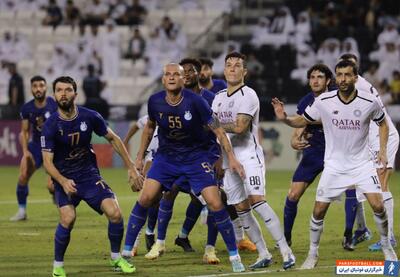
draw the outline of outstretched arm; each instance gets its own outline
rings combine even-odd
[[[284,104],[277,98],[273,98],[271,103],[274,109],[275,114],[277,119],[292,127],[297,128],[305,127],[305,126],[310,123],[302,116],[298,115],[291,116],[287,116],[287,115],[284,109]]]
[[[236,121],[237,122],[231,123],[222,123],[220,124],[223,129],[228,133],[234,133],[240,135],[246,133],[249,128],[250,128],[253,117],[251,115],[245,114],[237,114]]]

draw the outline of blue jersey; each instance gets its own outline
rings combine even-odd
[[[221,79],[212,79],[213,83],[213,87],[209,90],[216,94],[217,93],[222,90],[227,88],[227,85],[225,81]]]
[[[57,105],[54,99],[50,97],[47,97],[45,106],[41,108],[35,106],[34,100],[29,101],[21,107],[20,114],[21,119],[29,121],[32,130],[32,134],[31,141],[39,145],[40,139],[41,134],[44,123],[57,109]]]
[[[155,94],[150,97],[148,103],[148,109],[149,119],[156,122],[159,127],[158,129],[159,147],[156,156],[160,154],[168,156],[171,161],[181,161],[179,162],[191,161],[197,158],[209,149],[209,133],[204,127],[213,122],[212,112],[211,108],[204,98],[196,94],[189,90],[183,89],[181,101],[175,105],[169,104],[166,100],[166,91],[162,91]]]
[[[84,182],[95,178],[100,179],[100,174],[97,164],[96,157],[91,145],[92,131],[100,136],[104,136],[108,133],[106,123],[99,113],[86,108],[77,106],[77,115],[72,119],[66,120],[61,118],[58,112],[54,113],[46,122],[42,132],[41,143],[42,151],[54,152],[53,162],[55,166],[63,176],[76,182]]]
[[[305,132],[306,132],[312,135],[309,139],[310,147],[307,148],[303,150],[303,154],[308,152],[317,150],[318,151],[324,153],[325,147],[325,142],[322,124],[320,125],[307,125]],[[297,112],[300,116],[301,115],[303,114],[307,106],[311,106],[315,99],[314,93],[311,92],[304,96],[299,102],[297,106]]]

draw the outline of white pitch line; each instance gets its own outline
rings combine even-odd
[[[41,233],[29,232],[31,233],[27,232],[22,232],[18,233],[18,235],[23,236],[39,236],[40,234]]]
[[[28,204],[40,204],[53,203],[52,199],[28,199]],[[3,205],[16,204],[16,200],[0,200],[0,205]],[[119,201],[122,200],[124,201],[129,200],[133,200],[133,197],[131,196],[124,196],[120,197],[117,197],[118,202]]]
[[[186,277],[213,277],[232,276],[252,275],[270,273],[272,273],[289,272],[294,271],[303,271],[306,269],[295,268],[294,269],[286,270],[281,269],[273,270],[250,271],[246,272],[236,273],[231,272],[231,273],[214,274],[206,275],[190,275]],[[319,266],[315,269],[324,269],[329,268],[333,268],[336,266]]]

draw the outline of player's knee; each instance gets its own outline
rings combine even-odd
[[[300,191],[296,190],[294,190],[290,189],[288,194],[287,196],[290,201],[299,201],[299,200],[301,196],[301,195]]]
[[[120,209],[118,207],[116,210],[115,208],[109,216],[109,221],[113,223],[118,223],[122,221],[122,214]]]
[[[60,220],[61,225],[66,228],[71,229],[72,229],[75,222],[75,218],[76,218],[75,214],[68,213],[64,213],[66,214],[61,215]]]
[[[28,183],[29,179],[29,176],[27,172],[22,172],[19,177],[18,182],[19,180],[19,184],[23,185]]]
[[[382,213],[384,210],[384,206],[383,202],[379,201],[375,201],[372,203],[370,203],[371,207],[375,214],[376,213]]]
[[[210,210],[213,211],[218,211],[222,209],[224,207],[222,203],[221,199],[217,198],[215,199],[211,199],[207,201],[207,205]]]
[[[151,206],[153,203],[153,199],[151,199],[148,195],[144,194],[141,194],[138,200],[138,202],[142,207],[147,208],[151,207]]]

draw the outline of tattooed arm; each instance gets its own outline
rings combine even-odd
[[[221,126],[226,132],[231,133],[239,134],[240,135],[246,133],[250,128],[252,121],[253,117],[251,115],[245,114],[237,114],[236,121],[235,123],[228,123],[222,124],[221,122]]]
[[[143,162],[145,155],[145,153],[153,137],[154,132],[156,127],[156,122],[149,119],[148,120],[143,130],[142,137],[141,135],[141,140],[139,150],[137,154],[136,161],[135,160],[136,168],[140,171],[142,171],[143,167]]]

